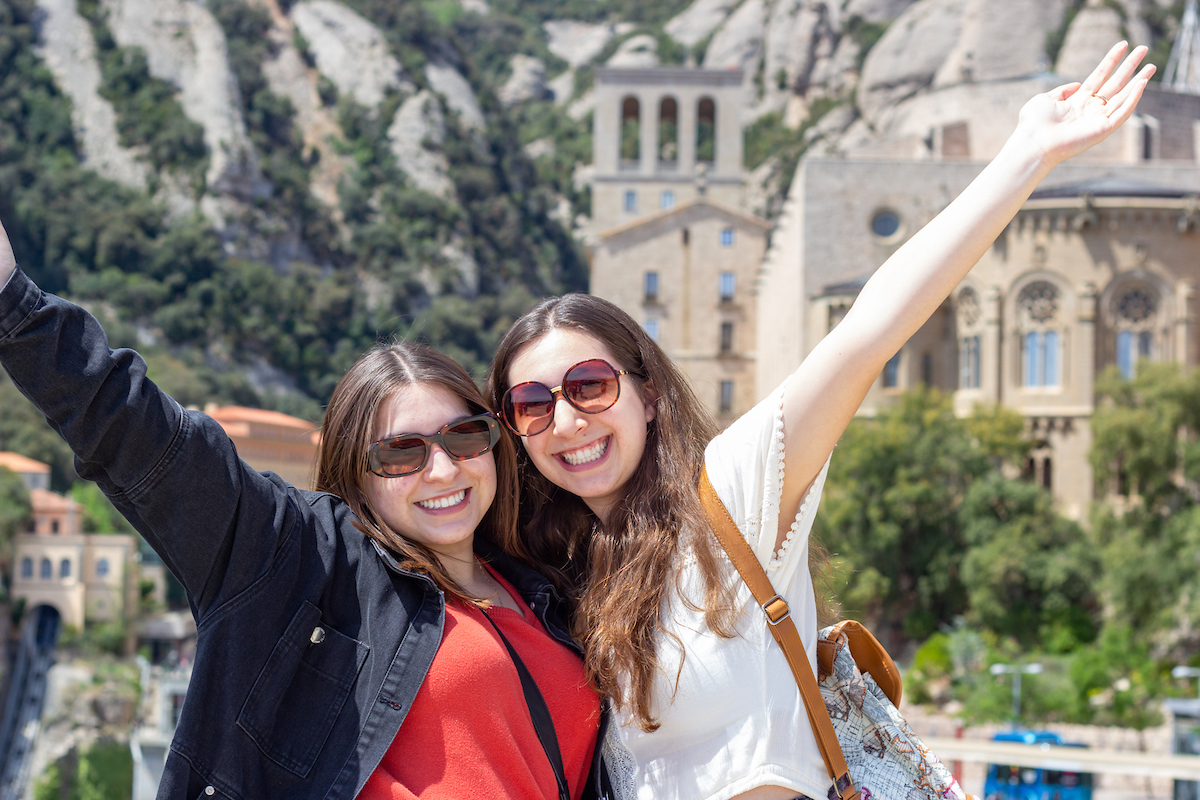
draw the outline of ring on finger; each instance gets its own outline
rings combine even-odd
[[[1107,105],[1108,99],[1104,96],[1098,93],[1094,93],[1093,97],[1100,99],[1104,105]]]

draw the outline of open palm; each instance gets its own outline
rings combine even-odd
[[[1084,82],[1065,85],[1031,99],[1021,110],[1018,130],[1031,138],[1044,154],[1048,164],[1054,165],[1083,151],[1107,137],[1131,115],[1155,69],[1154,65],[1147,65],[1134,75],[1147,50],[1144,46],[1137,47],[1121,62],[1128,45],[1123,41],[1114,46]]]

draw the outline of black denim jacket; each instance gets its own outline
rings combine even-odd
[[[273,474],[258,474],[240,459],[221,427],[206,415],[184,409],[147,379],[145,362],[132,350],[111,350],[98,322],[83,309],[42,291],[19,270],[0,292],[0,364],[74,450],[79,476],[95,482],[159,554],[185,587],[198,628],[192,678],[160,784],[158,798],[308,798],[347,799],[355,797],[397,735],[440,644],[444,620],[444,595],[427,576],[400,569],[389,554],[354,527],[354,517],[345,503],[333,495],[298,490]],[[554,638],[576,649],[565,628],[565,603],[542,575],[480,541],[477,547],[518,590]],[[601,769],[597,753],[585,797],[598,793]]]

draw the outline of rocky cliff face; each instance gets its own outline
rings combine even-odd
[[[716,69],[738,68],[746,72],[745,124],[774,113],[793,128],[808,119],[816,102],[842,109],[807,135],[828,153],[888,137],[890,122],[914,97],[961,83],[1005,80],[1050,71],[1075,79],[1118,37],[1147,42],[1154,35],[1146,19],[1163,17],[1162,0],[812,0],[695,0],[658,26],[623,20],[546,19],[528,27],[499,70],[481,68],[473,52],[456,52],[453,34],[433,44],[416,59],[418,74],[409,72],[388,31],[360,12],[368,4],[335,0],[242,0],[271,14],[272,55],[260,65],[272,91],[291,105],[307,153],[314,154],[310,190],[316,200],[340,221],[338,185],[355,166],[339,144],[347,138],[338,121],[337,102],[351,101],[373,113],[387,114],[386,134],[398,167],[416,187],[451,203],[457,198],[450,157],[444,152],[446,111],[467,131],[484,131],[497,122],[496,111],[547,104],[564,105],[583,130],[591,104],[581,72],[598,64],[641,66],[682,61]],[[202,126],[209,157],[202,207],[221,225],[239,208],[252,207],[273,192],[248,126],[223,31],[205,3],[191,0],[101,0],[117,43],[144,50],[152,74],[174,86],[186,115]],[[37,0],[42,10],[39,52],[70,99],[82,158],[100,173],[128,186],[155,185],[143,154],[120,143],[111,105],[98,92],[100,77],[89,25],[76,11],[74,0]],[[485,2],[464,0],[454,14],[479,26],[512,27],[524,18],[492,11]],[[535,159],[556,157],[552,140],[541,138],[528,151]],[[673,53],[663,53],[661,43],[673,42]]]

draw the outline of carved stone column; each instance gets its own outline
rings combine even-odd
[[[1079,306],[1077,323],[1078,331],[1075,347],[1076,357],[1071,365],[1072,373],[1072,385],[1079,387],[1079,401],[1089,407],[1094,409],[1094,377],[1098,367],[1096,363],[1096,324],[1097,290],[1093,283],[1087,282],[1078,288]]]
[[[981,389],[984,397],[997,404],[1003,403],[1005,374],[1012,370],[1004,363],[1003,344],[1004,333],[1002,321],[1003,292],[999,286],[993,284],[988,289],[983,305],[983,316],[984,322],[981,346]]]
[[[1194,313],[1195,285],[1189,281],[1181,281],[1177,289],[1175,358],[1178,363],[1189,366],[1195,363],[1191,345],[1194,334]]]

